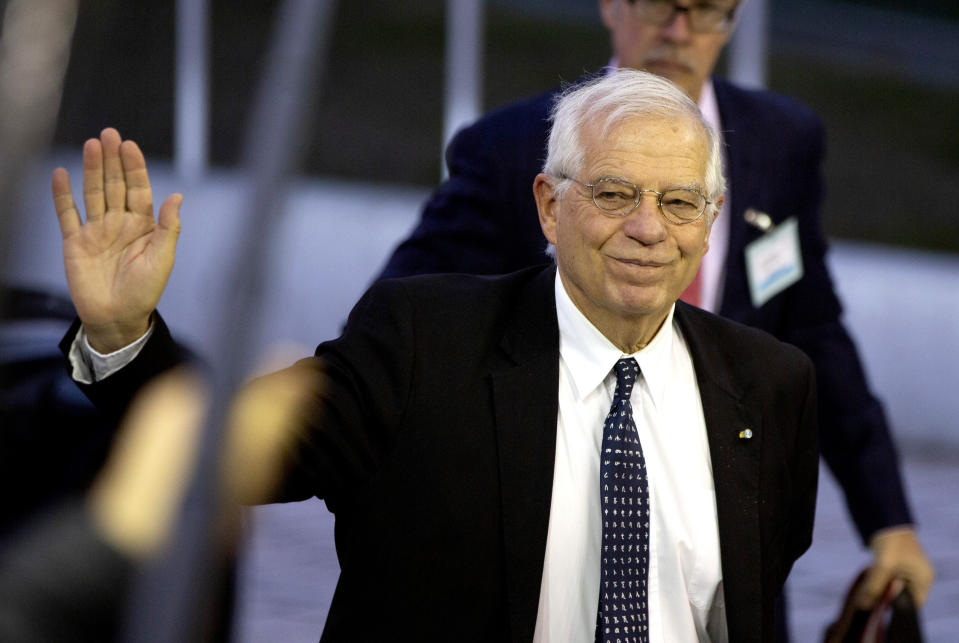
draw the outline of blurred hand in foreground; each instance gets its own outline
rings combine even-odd
[[[206,389],[196,374],[180,369],[161,377],[144,389],[132,405],[109,459],[88,498],[88,506],[98,530],[111,545],[136,559],[150,556],[166,544],[195,465],[206,408]],[[309,367],[295,366],[251,381],[239,392],[231,406],[221,460],[225,500],[229,503],[250,503],[265,500],[280,479],[285,451],[295,437],[300,426],[300,411],[319,383],[317,371]]]

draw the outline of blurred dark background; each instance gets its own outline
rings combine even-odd
[[[768,87],[800,98],[820,113],[828,130],[827,183],[824,223],[830,237],[959,253],[959,3],[951,0],[770,0]],[[440,170],[445,2],[437,0],[404,1],[337,2],[331,47],[316,112],[317,126],[303,171],[308,174],[427,186],[436,185]],[[137,140],[149,157],[168,157],[172,154],[174,29],[173,2],[163,1],[82,0],[55,143],[75,147],[108,123]],[[484,111],[576,78],[608,62],[608,38],[591,0],[487,2],[484,71]],[[210,159],[215,166],[235,165],[275,8],[270,0],[212,1]]]

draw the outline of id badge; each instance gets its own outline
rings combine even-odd
[[[752,302],[757,308],[761,306],[774,296],[798,281],[803,275],[803,267],[801,255],[797,219],[793,216],[770,229],[761,237],[746,246],[745,255],[747,274]]]

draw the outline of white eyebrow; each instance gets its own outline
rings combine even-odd
[[[589,182],[593,185],[601,180],[612,180],[635,186],[639,189],[646,189],[642,184],[633,182],[629,179],[619,175],[609,174],[603,174]],[[672,190],[693,190],[705,195],[706,193],[703,187],[697,183],[690,183],[688,184],[676,184],[668,186],[661,191],[665,193]]]
[[[705,193],[703,189],[699,184],[693,183],[691,184],[679,185],[675,185],[667,188],[663,191],[678,190],[693,190],[701,193]]]

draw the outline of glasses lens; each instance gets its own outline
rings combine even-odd
[[[693,31],[702,32],[715,32],[724,31],[728,26],[730,17],[733,7],[725,4],[708,2],[706,3],[692,5],[689,10],[690,26]]]
[[[662,26],[670,22],[679,10],[687,14],[689,28],[695,32],[722,32],[729,28],[732,13],[736,6],[736,2],[713,0],[715,1],[694,2],[684,7],[678,6],[675,0],[634,0],[633,5],[635,14],[638,19],[658,26]]]
[[[633,4],[636,15],[641,20],[654,24],[660,25],[666,23],[673,15],[675,4],[673,0],[636,0]]]
[[[592,193],[594,203],[601,209],[612,214],[625,214],[632,210],[636,201],[637,191],[635,186],[624,182],[606,178],[601,178],[593,184]]]
[[[687,222],[697,219],[705,208],[706,200],[701,194],[693,190],[672,190],[663,194],[662,201],[662,208],[664,213],[668,218],[680,222]]]

